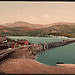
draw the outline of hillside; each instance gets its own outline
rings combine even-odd
[[[32,24],[27,22],[20,21],[16,21],[18,22],[10,23],[2,24],[2,26],[9,27],[25,27],[38,28],[39,29],[49,27],[49,25],[36,24]]]
[[[57,22],[55,25],[51,26],[50,26],[46,28],[39,29],[34,27],[35,28],[26,26],[24,27],[9,27],[1,26],[0,24],[0,34],[9,35],[21,36],[25,35],[23,36],[42,36],[49,35],[47,36],[52,35],[62,35],[70,37],[75,37],[75,26],[73,23],[72,25],[67,23],[66,24],[64,23],[61,24],[61,23],[57,25]]]
[[[47,30],[49,32],[55,33],[54,32],[58,33],[65,32],[70,33],[74,33],[75,31],[75,25],[70,26],[72,25],[53,25],[55,26],[51,26],[47,28],[43,28],[43,30]]]
[[[75,23],[63,22],[55,22],[57,23],[47,24],[51,26],[56,25],[75,25]]]
[[[50,33],[56,35],[62,35],[70,37],[75,37],[75,25],[56,25],[46,28],[43,29],[48,32],[50,35]]]
[[[75,23],[62,22],[58,22],[50,24],[44,24],[46,25],[40,24],[32,24],[27,22],[21,21],[17,21],[13,23],[8,23],[2,24],[2,26],[9,27],[25,27],[36,28],[40,29],[45,28],[47,28],[51,26],[58,25],[73,25],[71,26],[75,25]]]
[[[18,35],[16,36],[21,35],[27,35],[27,32],[30,31],[32,32],[34,30],[38,30],[36,28],[24,27],[14,27],[12,28],[8,27],[4,27],[0,29],[0,34],[7,35]]]

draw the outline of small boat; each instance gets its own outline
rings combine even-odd
[[[56,62],[56,64],[64,64],[64,62]]]

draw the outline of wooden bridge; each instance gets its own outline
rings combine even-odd
[[[11,54],[17,49],[21,49],[27,47],[30,52],[31,50],[33,55],[34,55],[38,52],[40,51],[44,51],[48,50],[52,48],[58,47],[70,44],[70,43],[74,43],[75,41],[75,40],[71,40],[67,39],[69,40],[65,40],[57,42],[46,43],[40,44],[36,44],[28,45],[24,45],[20,47],[10,49],[10,48],[0,51],[0,62],[2,62],[2,60],[3,60],[9,56],[9,58]]]
[[[58,47],[70,44],[70,43],[74,43],[75,41],[75,40],[71,40],[67,39],[68,40],[65,40],[57,42],[45,43],[36,45],[31,47],[31,49],[32,51],[37,53],[37,52],[41,51],[45,51],[48,50],[52,48]]]
[[[67,45],[71,43],[75,42],[75,40],[65,40],[58,42],[54,42],[41,44],[43,46],[43,50],[46,50],[57,47]]]

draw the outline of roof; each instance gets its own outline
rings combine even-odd
[[[24,43],[28,40],[23,39],[25,40],[21,39],[18,39],[17,42],[20,43]]]

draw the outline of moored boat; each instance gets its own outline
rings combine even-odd
[[[64,62],[56,62],[56,64],[64,64]]]

